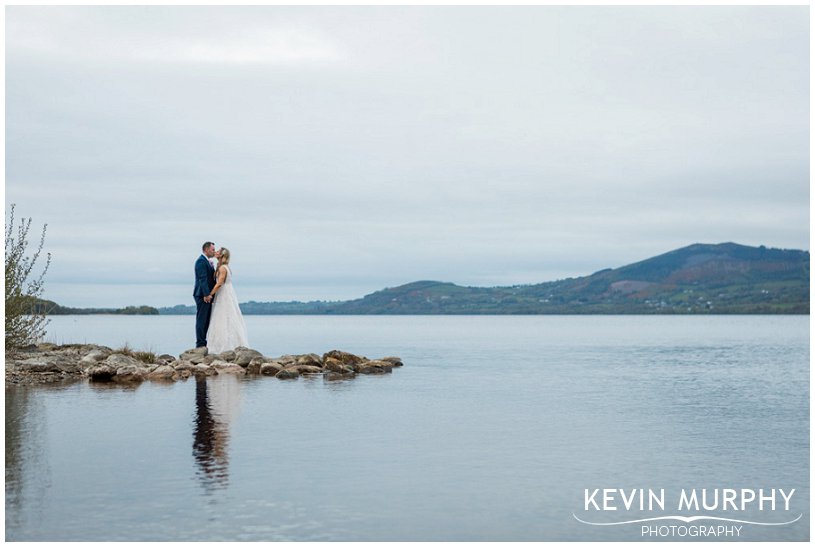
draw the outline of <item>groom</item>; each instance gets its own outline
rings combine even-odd
[[[215,257],[215,243],[207,241],[202,245],[202,254],[195,263],[195,283],[193,295],[197,306],[196,321],[196,347],[205,347],[207,343],[206,337],[209,326],[212,306],[211,307],[212,298],[210,294],[215,284],[215,271],[209,259]]]

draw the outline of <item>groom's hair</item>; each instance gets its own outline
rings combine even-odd
[[[206,251],[206,249],[215,244],[214,243],[209,241],[208,241],[202,245],[202,251]]]

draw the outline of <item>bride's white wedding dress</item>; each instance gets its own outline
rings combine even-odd
[[[207,333],[207,345],[209,354],[216,354],[235,349],[240,346],[248,347],[248,341],[245,323],[239,307],[237,297],[232,284],[232,274],[228,266],[224,266],[226,270],[226,279],[214,298],[209,327]]]

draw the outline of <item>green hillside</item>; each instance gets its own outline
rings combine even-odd
[[[683,314],[694,313],[755,314],[768,313],[809,314],[809,251],[744,246],[733,243],[718,244],[695,244],[616,269],[606,269],[587,276],[537,284],[506,287],[467,287],[439,281],[419,281],[393,288],[387,288],[354,300],[340,302],[278,303],[252,302],[240,305],[245,314]],[[160,313],[194,313],[192,305],[160,309]]]

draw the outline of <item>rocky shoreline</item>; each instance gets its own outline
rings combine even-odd
[[[43,343],[38,345],[6,352],[6,386],[44,384],[84,379],[95,382],[136,383],[147,381],[174,381],[225,374],[271,376],[282,380],[319,375],[328,380],[343,380],[352,378],[359,374],[379,374],[390,373],[394,367],[404,366],[401,359],[395,356],[372,359],[338,350],[332,350],[323,354],[284,355],[279,357],[268,357],[253,349],[242,347],[219,354],[209,354],[206,347],[187,350],[177,357],[167,354],[157,355],[90,344],[73,344],[61,345]]]

